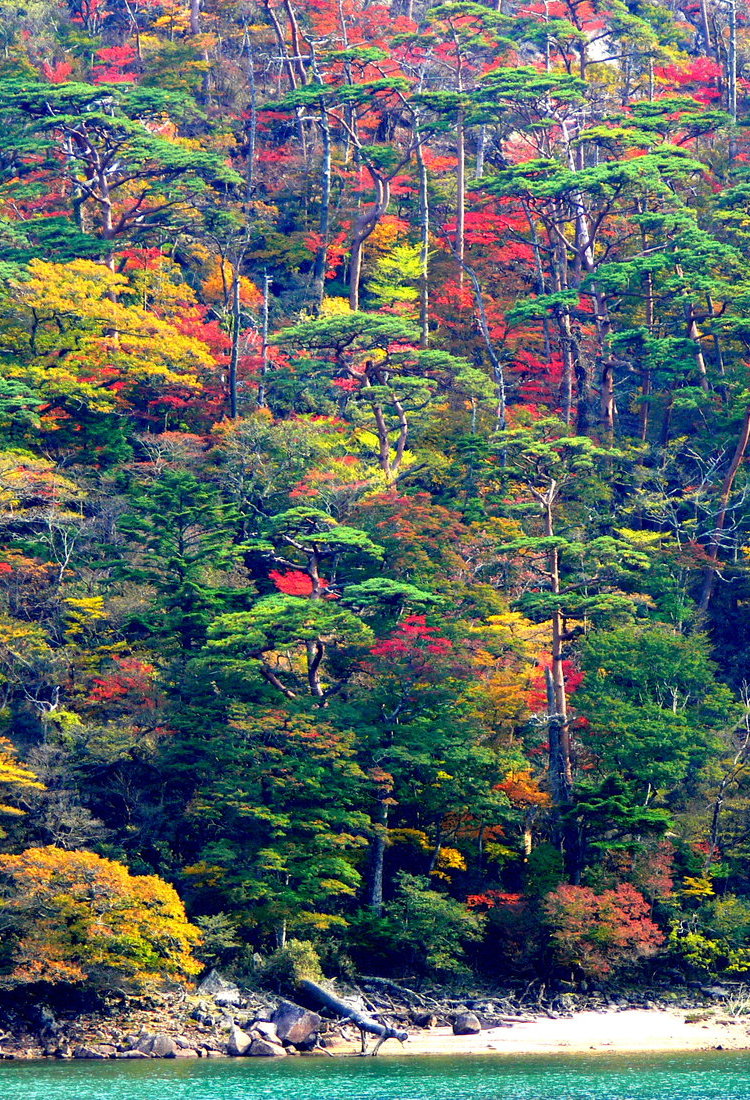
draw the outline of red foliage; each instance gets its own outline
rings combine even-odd
[[[415,658],[423,653],[444,654],[453,649],[450,640],[441,635],[438,628],[428,626],[424,615],[410,615],[400,625],[396,633],[389,638],[381,641],[369,651],[375,656]]]
[[[466,900],[466,903],[469,908],[492,909],[499,907],[522,906],[524,902],[523,894],[513,893],[507,893],[496,890],[488,890],[483,893],[474,895],[469,895]]]
[[[700,57],[684,63],[674,64],[655,69],[655,77],[662,83],[668,84],[681,91],[688,91],[699,103],[709,103],[721,98],[721,92],[718,85],[723,73],[722,66],[710,58]]]
[[[313,581],[307,574],[300,571],[288,571],[284,573],[274,570],[269,573],[269,577],[279,591],[287,595],[305,597],[311,595],[313,590]]]
[[[89,696],[89,702],[101,704],[118,703],[127,699],[130,703],[151,709],[155,708],[156,704],[154,689],[155,667],[136,658],[120,657],[113,657],[116,668],[108,677],[94,678],[94,685]]]
[[[99,50],[96,55],[99,60],[95,65],[93,80],[94,84],[109,83],[130,83],[135,81],[135,74],[126,70],[132,65],[136,58],[136,52],[133,47],[127,45],[108,47]]]
[[[529,693],[528,704],[530,711],[538,713],[546,712],[548,704],[547,699],[545,675],[545,669],[551,667],[551,659],[547,658],[538,668]],[[563,660],[563,667],[567,692],[569,698],[578,689],[584,678],[584,674],[569,660]]]
[[[654,954],[664,940],[664,934],[650,918],[650,906],[643,896],[629,882],[599,894],[585,886],[562,885],[546,896],[544,907],[551,930],[551,939],[558,961],[589,976],[604,976],[623,966]]]
[[[301,597],[309,597],[313,591],[313,582],[309,575],[301,571],[291,570],[284,573],[274,570],[269,573],[269,577],[273,582],[276,588],[284,594]],[[326,589],[330,583],[321,577],[319,581],[320,588]],[[326,598],[330,599],[337,598],[334,593],[326,593]]]
[[[42,64],[42,71],[49,82],[55,84],[64,83],[68,81],[73,71],[73,65],[65,60],[51,65],[46,62]]]

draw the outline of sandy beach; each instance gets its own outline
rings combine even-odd
[[[750,1049],[750,1018],[733,1019],[720,1009],[708,1011],[666,1010],[581,1011],[570,1017],[551,1019],[545,1016],[521,1020],[512,1025],[487,1029],[474,1036],[454,1036],[450,1027],[436,1027],[430,1030],[415,1031],[403,1044],[391,1039],[381,1047],[378,1056],[424,1055],[470,1055],[503,1054],[511,1055],[600,1052],[605,1053],[694,1051],[719,1048],[729,1050]],[[339,1041],[329,1049],[336,1053],[356,1053],[359,1049],[359,1040]]]

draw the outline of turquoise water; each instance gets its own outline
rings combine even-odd
[[[575,1057],[380,1058],[335,1060],[297,1059],[280,1062],[259,1060],[205,1061],[0,1063],[0,1100],[750,1100],[750,1052],[714,1052],[708,1054]]]

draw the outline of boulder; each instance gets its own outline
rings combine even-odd
[[[215,970],[211,970],[198,986],[197,991],[198,995],[212,997],[216,1004],[226,1006],[239,1006],[245,1003],[241,992],[235,984],[226,980]]]
[[[102,1060],[107,1056],[95,1046],[81,1044],[74,1048],[72,1054],[73,1058],[78,1059],[83,1059]]]
[[[222,977],[216,969],[211,969],[198,985],[196,991],[199,996],[212,996],[216,993],[233,987],[233,984]]]
[[[198,1052],[194,1049],[190,1048],[178,1048],[174,1056],[176,1059],[194,1058],[198,1058],[199,1056]]]
[[[430,1029],[437,1025],[437,1018],[434,1014],[427,1012],[413,1012],[411,1015],[411,1021],[414,1026],[423,1029]]]
[[[116,1058],[121,1059],[148,1059],[150,1055],[139,1049],[133,1049],[125,1051],[116,1054]]]
[[[216,1023],[216,1016],[210,1011],[206,1002],[202,1001],[195,1007],[191,1013],[191,1017],[199,1023],[212,1028]]]
[[[254,1039],[247,1052],[250,1057],[282,1057],[286,1056],[286,1051],[282,1045],[271,1042],[265,1039]]]
[[[248,1053],[253,1042],[253,1038],[233,1023],[231,1030],[227,1046],[227,1052],[234,1057],[248,1055]]]
[[[135,1047],[153,1058],[171,1058],[175,1057],[178,1047],[175,1041],[172,1037],[165,1034],[152,1034],[146,1033],[139,1037]]]
[[[252,1026],[252,1032],[257,1033],[257,1037],[266,1039],[271,1042],[279,1043],[281,1040],[275,1023],[264,1021],[255,1021]]]
[[[296,1046],[309,1043],[320,1029],[321,1019],[317,1013],[310,1012],[296,1005],[282,1001],[271,1017],[271,1022],[275,1024],[278,1037],[284,1043],[290,1043]]]
[[[471,1035],[481,1033],[481,1022],[474,1012],[465,1012],[457,1015],[454,1020],[452,1026],[453,1034],[458,1035]]]

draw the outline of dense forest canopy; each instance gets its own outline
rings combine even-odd
[[[750,525],[747,457],[750,429],[750,10],[736,0],[447,0],[0,0],[0,529],[0,810],[0,983],[135,983],[218,965],[240,972],[290,941],[312,941],[329,969],[443,977],[474,969],[495,981],[564,974],[597,981],[637,965],[733,975],[750,969]]]

